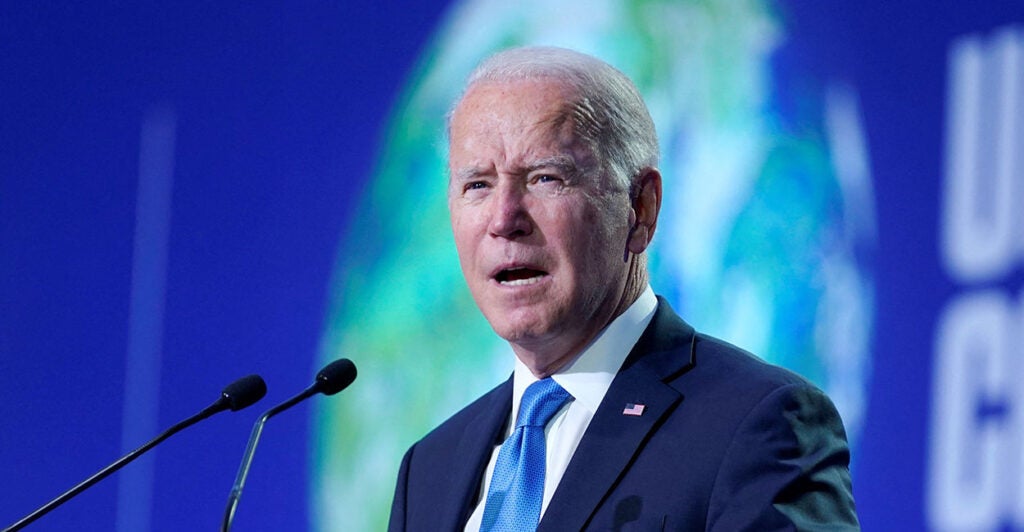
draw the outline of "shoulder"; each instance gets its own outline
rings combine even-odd
[[[802,530],[833,526],[837,529],[857,529],[848,464],[850,457],[844,428],[839,414],[830,398],[816,386],[796,373],[769,363],[742,349],[710,336],[697,334],[693,346],[694,367],[672,383],[691,402],[690,407],[705,412],[703,419],[720,429],[717,440],[722,449],[712,488],[708,520],[730,530],[770,523],[792,523]],[[736,497],[745,498],[750,504],[736,506]]]
[[[679,316],[665,299],[659,296],[656,312],[626,362],[626,368],[635,363],[641,363],[662,376],[684,375],[699,367],[702,373],[730,372],[734,377],[776,383],[789,383],[808,382],[800,376],[788,370],[768,363],[748,351],[721,339],[699,332]]]
[[[634,363],[647,367],[661,378],[665,383],[690,397],[707,393],[736,399],[744,397],[755,401],[769,394],[775,389],[792,385],[814,387],[810,382],[794,372],[767,362],[748,351],[721,339],[698,332],[679,317],[664,299],[659,298],[659,305],[656,313],[626,365]]]
[[[734,437],[747,430],[772,432],[781,430],[798,442],[803,433],[813,428],[823,429],[845,440],[845,434],[839,414],[827,394],[805,378],[790,370],[768,363],[749,352],[714,337],[697,333],[694,340],[692,369],[667,383],[683,394],[692,406],[699,405],[700,410],[712,413],[723,423],[730,420]]]
[[[755,395],[766,394],[775,389],[794,385],[814,387],[807,379],[788,369],[772,364],[745,350],[720,339],[705,334],[697,333],[693,343],[694,368],[703,380],[721,381],[720,385],[734,391],[742,390]]]

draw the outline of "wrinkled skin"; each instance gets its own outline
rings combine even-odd
[[[640,172],[637,198],[631,202],[628,190],[613,178],[582,133],[578,105],[572,91],[554,79],[536,79],[510,82],[479,82],[470,88],[451,116],[449,163],[449,210],[462,270],[476,303],[498,335],[510,342],[517,356],[540,378],[551,374],[571,360],[608,324],[638,297],[648,282],[643,253],[653,236],[661,195],[660,173],[651,167]]]

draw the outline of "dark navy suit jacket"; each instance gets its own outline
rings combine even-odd
[[[794,373],[765,363],[750,354],[719,340],[696,333],[661,298],[655,315],[613,381],[570,462],[537,529],[553,531],[585,530],[854,530],[858,529],[848,468],[849,452],[840,417],[825,394]],[[500,444],[511,408],[511,378],[451,417],[408,450],[401,465],[389,526],[389,531],[461,531],[479,497],[483,475],[495,444]],[[641,417],[622,414],[627,403],[646,405]]]

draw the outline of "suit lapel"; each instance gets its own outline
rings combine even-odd
[[[664,301],[660,300],[658,309],[651,323],[633,349],[613,381],[570,462],[537,530],[582,530],[593,514],[627,469],[658,422],[675,408],[683,398],[680,392],[663,382],[688,370],[694,365],[692,354],[693,329],[680,320]],[[645,405],[641,416],[624,415],[623,411],[629,403]]]
[[[439,530],[462,530],[479,497],[480,483],[496,442],[500,443],[511,410],[512,398],[512,378],[490,392],[481,403],[474,418],[465,426],[462,436],[456,447],[454,463],[441,465],[451,470],[437,472],[451,478],[451,489],[449,493],[451,504],[439,504],[436,511],[445,513],[438,516]]]

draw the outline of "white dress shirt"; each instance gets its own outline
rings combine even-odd
[[[616,374],[631,350],[651,320],[657,306],[657,300],[649,285],[637,300],[610,324],[573,360],[551,377],[575,399],[568,401],[546,426],[546,471],[541,517],[546,510],[549,502],[589,424]],[[515,363],[511,420],[506,429],[506,438],[513,433],[522,395],[527,387],[538,380],[517,357]],[[492,473],[501,447],[495,446],[486,470],[480,498],[465,527],[466,532],[479,532]]]

